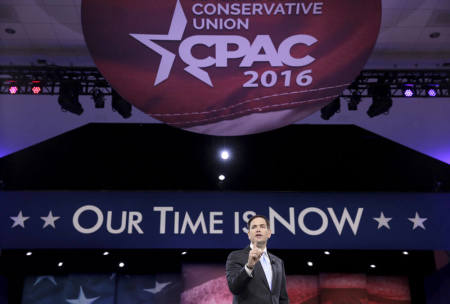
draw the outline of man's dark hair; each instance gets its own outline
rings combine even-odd
[[[261,218],[265,220],[267,227],[270,228],[270,224],[268,218],[263,215],[258,215],[258,214],[253,216],[249,219],[248,223],[247,228],[250,229],[250,225],[253,220],[257,218]]]

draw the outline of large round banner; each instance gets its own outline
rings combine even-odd
[[[321,108],[334,99],[355,79],[366,62],[375,43],[379,31],[381,16],[381,0],[299,1],[293,0],[82,0],[82,19],[84,35],[89,49],[98,68],[111,85],[122,97],[147,114],[170,125],[195,132],[216,135],[240,135],[256,133],[281,127],[302,119]]]

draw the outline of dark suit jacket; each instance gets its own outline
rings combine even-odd
[[[283,261],[274,255],[268,253],[271,262],[273,275],[272,278],[272,290],[270,290],[264,271],[259,261],[256,264],[253,270],[252,277],[248,275],[244,267],[248,260],[250,246],[244,249],[231,252],[228,257],[226,264],[226,275],[229,288],[233,295],[233,304],[288,304],[289,302],[286,287],[286,281]]]

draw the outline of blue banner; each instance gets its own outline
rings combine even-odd
[[[269,244],[270,248],[293,249],[425,249],[450,250],[450,193],[322,193],[260,192],[256,193],[242,192],[0,192],[0,248],[178,248],[241,248],[248,243],[246,224],[249,218],[256,213],[266,215],[270,220],[273,234]]]

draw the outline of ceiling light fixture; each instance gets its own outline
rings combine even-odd
[[[402,91],[404,96],[407,97],[413,97],[415,94],[414,89],[414,85],[412,84],[405,84],[403,87]]]
[[[96,88],[95,88],[92,93],[92,98],[94,102],[95,108],[104,108],[105,104],[105,98],[103,93],[100,89]]]
[[[359,103],[361,102],[361,97],[357,92],[353,92],[348,103],[348,110],[351,111],[356,111]]]
[[[130,103],[129,103],[124,99],[114,90],[112,92],[112,109],[117,112],[125,119],[131,117],[132,107]]]
[[[33,94],[37,95],[38,94],[41,92],[41,88],[38,86],[33,86],[32,89]]]
[[[34,92],[32,93],[36,95],[40,93],[41,93],[42,89],[40,85],[40,81],[32,81],[32,86],[31,91]]]
[[[381,114],[388,114],[389,110],[392,106],[392,100],[391,96],[390,87],[388,84],[378,84],[369,88],[370,93],[373,101],[367,112],[367,115],[372,118]]]
[[[222,150],[220,154],[221,159],[226,160],[228,160],[230,156],[230,154],[228,150]]]
[[[8,90],[11,95],[15,95],[19,90],[18,86],[14,85],[10,86]]]
[[[61,107],[62,111],[66,111],[70,112],[74,114],[80,115],[83,113],[83,109],[79,101],[79,95],[81,88],[80,83],[75,80],[65,80],[61,82],[58,100],[58,102]]]
[[[436,97],[438,93],[439,85],[428,85],[426,89],[427,93],[428,96],[431,97]]]
[[[332,102],[325,106],[321,109],[321,118],[325,120],[329,120],[335,113],[339,113],[340,111],[340,99],[338,96],[337,98],[332,101]]]

